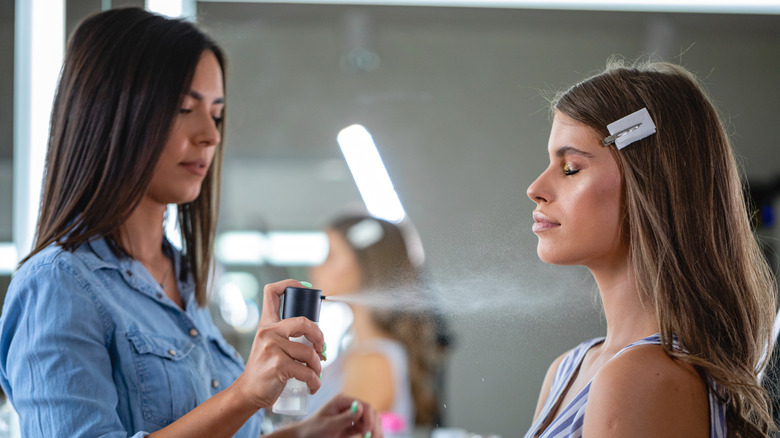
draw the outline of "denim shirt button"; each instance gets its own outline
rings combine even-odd
[[[172,356],[176,356],[176,351],[172,349],[167,351],[169,352],[168,353]]]
[[[126,275],[130,276],[131,278],[133,275],[132,271],[128,269],[128,270],[125,271]]]
[[[215,378],[211,383],[213,388],[217,388],[219,384],[217,380]]]
[[[189,332],[190,336],[194,337],[198,335],[198,330],[194,328],[191,328]]]
[[[156,295],[158,299],[162,299],[163,298],[163,294],[161,292],[157,292],[157,294]]]

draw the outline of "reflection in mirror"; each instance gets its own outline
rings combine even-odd
[[[766,16],[555,11],[503,9],[225,3],[199,3],[199,21],[225,45],[230,56],[229,117],[220,226],[224,232],[307,232],[320,230],[342,211],[365,209],[363,199],[339,148],[338,132],[357,123],[370,132],[405,211],[416,227],[426,251],[426,274],[455,340],[447,360],[440,424],[486,435],[520,436],[530,425],[544,372],[553,358],[585,339],[603,334],[604,327],[592,280],[584,269],[545,266],[535,256],[536,239],[530,231],[532,205],[524,191],[546,165],[546,144],[550,125],[544,93],[574,83],[603,66],[611,54],[635,58],[647,53],[681,63],[705,77],[713,96],[730,115],[736,146],[749,175],[761,181],[777,172],[778,153],[765,129],[780,111],[769,97],[780,95],[780,84],[755,60],[779,64],[778,16]],[[259,284],[287,277],[312,280],[303,265],[242,267],[257,278]]]
[[[483,435],[522,436],[530,425],[544,373],[552,359],[586,339],[604,334],[605,327],[590,275],[582,268],[549,267],[538,260],[531,228],[533,203],[524,195],[527,187],[547,164],[546,147],[550,126],[545,96],[589,75],[615,53],[634,59],[648,53],[682,64],[701,76],[725,115],[743,168],[752,184],[769,184],[779,175],[780,150],[771,129],[780,117],[780,85],[775,76],[780,67],[780,17],[755,15],[595,12],[433,7],[316,5],[198,1],[198,22],[225,48],[228,55],[228,110],[216,275],[212,287],[210,308],[227,339],[246,357],[260,310],[262,285],[285,278],[316,281],[309,268],[325,261],[330,244],[326,232],[329,221],[347,211],[366,211],[364,200],[339,145],[338,133],[357,123],[370,132],[394,189],[425,250],[424,280],[452,340],[440,374],[441,396],[435,426],[458,428]],[[11,240],[11,204],[13,68],[2,68],[0,80],[0,242]],[[329,340],[329,360],[338,361],[340,340],[356,322],[352,311],[333,302],[320,324]],[[13,1],[0,3],[0,55],[4,66],[13,65]],[[100,8],[99,2],[68,1],[68,32],[88,13]],[[770,247],[779,238],[775,225],[760,228]],[[430,437],[430,428],[420,427],[416,436]],[[143,5],[137,0],[118,3]]]

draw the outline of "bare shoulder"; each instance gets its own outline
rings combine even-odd
[[[377,352],[369,352],[367,353],[352,353],[345,356],[343,372],[345,377],[343,390],[345,394],[359,398],[369,403],[378,411],[386,411],[392,408],[394,400],[394,381],[392,367],[387,357]]]
[[[707,438],[709,434],[709,409],[706,384],[691,365],[668,356],[661,346],[653,345],[635,346],[609,361],[594,376],[589,393],[583,431],[585,437],[663,437]]]
[[[392,375],[392,369],[388,358],[384,355],[378,352],[354,352],[346,355],[344,364],[345,369],[357,372],[360,370],[370,373],[377,374],[383,377],[388,377]]]

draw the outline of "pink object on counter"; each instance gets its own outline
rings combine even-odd
[[[406,424],[404,419],[399,415],[393,412],[384,412],[380,414],[381,424],[382,430],[385,432],[403,432],[406,428]]]

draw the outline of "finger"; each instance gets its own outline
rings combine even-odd
[[[305,317],[287,318],[279,323],[280,329],[279,333],[289,338],[305,336],[308,341],[311,342],[313,347],[318,353],[323,351],[324,341],[324,336],[317,324]]]
[[[381,432],[381,422],[378,415],[371,405],[365,402],[359,401],[360,406],[358,419],[356,423],[359,433],[364,434],[369,431],[372,432],[372,437],[380,436]]]
[[[370,430],[366,425],[367,424],[362,418],[366,410],[366,404],[358,400],[340,395],[335,397],[329,402],[330,406],[327,406],[327,410],[336,409],[337,414],[330,416],[329,420],[338,430],[343,431],[348,437],[357,434],[363,435]]]
[[[293,341],[286,341],[288,342],[281,341],[280,345],[286,354],[298,362],[304,364],[313,370],[318,377],[322,371],[322,367],[320,357],[318,353],[311,346]]]
[[[348,411],[350,407],[354,400],[354,398],[346,396],[342,394],[337,394],[321,407],[318,413],[326,417],[331,417],[337,415],[343,414]]]
[[[310,368],[303,364],[294,361],[292,365],[288,369],[288,378],[294,378],[302,382],[305,382],[309,388],[311,395],[317,392],[321,386],[321,382],[318,374],[317,374]]]
[[[296,280],[288,279],[279,282],[267,284],[264,288],[262,318],[261,317],[263,323],[272,323],[280,321],[281,298],[287,287],[300,287],[300,283]]]

